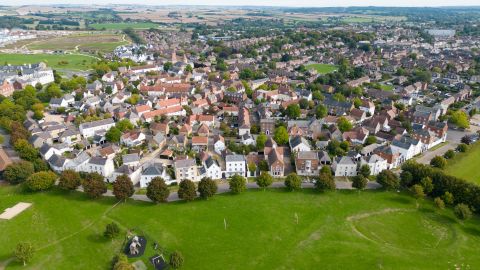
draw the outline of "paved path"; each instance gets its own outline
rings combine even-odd
[[[336,188],[340,190],[349,190],[354,189],[351,184],[351,182],[341,181],[336,181]],[[220,194],[230,192],[228,183],[223,183],[218,185],[217,194]],[[148,196],[141,194],[135,194],[131,197],[133,200],[150,202],[152,201],[146,197]],[[173,202],[182,200],[178,196],[178,192],[171,192],[166,202]],[[371,190],[381,188],[381,185],[375,182],[369,181],[366,188]],[[275,182],[268,188],[285,188],[284,182]],[[248,182],[247,185],[247,189],[259,189],[259,186],[253,182]],[[302,188],[314,188],[314,183],[302,183]],[[109,190],[103,195],[113,197],[113,191]]]

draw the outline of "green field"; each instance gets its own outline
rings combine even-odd
[[[337,70],[338,68],[337,66],[328,64],[321,64],[318,63],[314,64],[310,64],[305,66],[307,70],[311,69],[315,69],[319,74],[325,74],[333,72]]]
[[[380,85],[381,90],[386,91],[391,91],[395,88],[394,87],[393,85],[381,84]]]
[[[448,165],[445,170],[448,174],[470,181],[475,183],[480,184],[480,172],[479,168],[480,160],[480,143],[476,143],[469,147],[468,151],[465,153],[458,153],[453,159],[448,161]]]
[[[115,219],[123,228],[137,228],[147,235],[149,242],[143,260],[154,254],[151,244],[156,241],[168,252],[179,249],[185,257],[184,269],[318,269],[319,265],[324,269],[452,269],[454,264],[467,265],[466,269],[480,269],[480,240],[479,217],[460,224],[454,217],[451,210],[435,210],[430,202],[424,200],[417,209],[413,198],[402,193],[341,191],[319,194],[311,190],[293,193],[282,190],[250,191],[240,195],[219,195],[207,201],[181,202],[159,205],[143,202],[122,203],[111,209],[115,202],[114,198],[106,198],[96,201],[89,200],[81,193],[66,194],[59,191],[35,194],[22,193],[13,187],[0,187],[0,210],[10,207],[20,201],[33,203],[32,207],[10,221],[0,220],[0,262],[9,259],[15,246],[19,241],[31,241],[37,249],[34,259],[26,268],[15,262],[9,262],[7,269],[108,269],[109,263],[114,254],[121,249],[122,236],[112,242],[102,236],[105,225]]]
[[[76,34],[67,36],[62,36],[54,38],[34,41],[24,46],[31,50],[54,50],[75,51],[79,50],[84,51],[94,52],[98,51],[106,53],[107,52],[111,52],[117,47],[123,45],[128,44],[125,35],[98,33],[84,33],[80,34]]]
[[[408,20],[407,19],[407,18],[403,16],[388,16],[368,15],[365,15],[361,16],[350,16],[343,18],[342,19],[343,22],[348,23],[362,23],[381,22],[391,21],[395,22]]]
[[[157,28],[159,24],[148,22],[140,22],[138,23],[132,22],[128,23],[102,23],[90,24],[89,26],[95,29],[100,30],[122,30],[128,28],[138,29],[142,29]]]
[[[40,62],[44,62],[50,67],[57,69],[82,70],[89,70],[92,62],[96,58],[85,55],[69,54],[8,54],[0,53],[0,64],[2,65],[6,63],[14,65],[28,64],[32,64]],[[60,63],[61,61],[65,61],[69,63]]]

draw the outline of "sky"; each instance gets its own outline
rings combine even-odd
[[[359,6],[410,6],[414,7],[429,6],[480,6],[480,0],[403,0],[399,1],[389,0],[338,0],[334,1],[318,0],[239,0],[232,1],[226,0],[172,0],[168,1],[164,0],[144,0],[140,1],[136,0],[0,0],[0,5],[28,5],[32,4],[36,5],[43,4],[82,4],[86,5],[115,3],[116,4],[135,4],[158,5],[213,5],[236,6],[246,5],[257,6],[283,6],[306,7]]]

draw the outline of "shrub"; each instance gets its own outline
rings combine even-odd
[[[321,192],[329,190],[335,190],[336,186],[335,187],[335,182],[333,176],[327,173],[320,173],[319,177],[317,178],[315,182],[315,186],[316,190]]]
[[[462,143],[458,145],[456,149],[460,152],[466,152],[468,150],[468,146],[466,144]]]
[[[170,193],[170,191],[164,180],[160,177],[155,177],[148,183],[146,196],[151,200],[156,203],[161,202],[166,202],[167,199]]]
[[[365,189],[366,185],[367,185],[368,181],[366,177],[363,176],[365,175],[360,174],[359,175],[352,177],[352,187],[356,188],[357,189],[361,190]]]
[[[446,159],[451,159],[455,156],[455,152],[452,150],[447,150],[449,151],[445,152],[444,157]]]
[[[434,202],[437,208],[442,209],[446,208],[445,207],[445,203],[444,202],[440,197],[436,197],[434,200]]]
[[[190,201],[194,200],[197,196],[195,184],[190,180],[182,180],[179,185],[178,195],[180,199],[182,199],[186,201]]]
[[[389,170],[384,170],[378,174],[377,177],[377,182],[382,185],[384,189],[389,190],[394,190],[399,188],[399,182],[398,178],[394,173]]]
[[[454,209],[454,213],[457,218],[462,220],[466,220],[472,217],[472,213],[468,205],[461,203],[459,204],[457,204]]]
[[[236,174],[237,175],[232,176],[229,181],[229,187],[232,193],[237,194],[242,193],[246,188],[246,180],[245,178],[241,176]]]
[[[440,156],[436,156],[430,161],[430,165],[432,166],[440,169],[444,169],[446,167],[447,163],[446,159]]]
[[[50,171],[42,171],[32,174],[26,181],[26,185],[29,190],[34,191],[40,191],[50,189],[54,184],[57,178],[56,174]]]
[[[295,173],[290,173],[286,178],[284,183],[287,189],[290,191],[300,190],[301,188],[301,178]]]
[[[27,180],[28,177],[32,175],[35,171],[34,169],[34,165],[30,162],[26,161],[20,161],[9,165],[6,167],[3,173],[5,180],[11,184],[18,184],[23,182]]]
[[[213,196],[217,192],[218,188],[216,182],[214,181],[210,178],[204,177],[206,178],[202,178],[198,185],[198,192],[200,193],[200,197],[206,199],[207,199]]]

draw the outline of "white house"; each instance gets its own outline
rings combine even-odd
[[[205,160],[204,165],[203,163],[206,172],[206,176],[212,179],[221,179],[222,177],[222,172],[221,168],[216,160],[215,160],[211,157],[210,157]]]
[[[289,142],[292,152],[297,152],[310,151],[312,150],[310,144],[306,139],[301,136],[296,136],[292,138],[290,138]]]
[[[109,182],[114,182],[117,178],[119,176],[123,175],[127,175],[131,180],[134,185],[135,185],[140,182],[141,172],[142,172],[141,167],[137,167],[129,166],[124,164],[115,170],[112,174],[108,179]]]
[[[111,176],[113,173],[115,169],[114,167],[114,163],[112,159],[100,157],[92,157],[84,167],[84,171],[89,173],[94,172],[98,173],[106,178]]]
[[[169,185],[175,182],[177,182],[176,180],[171,178],[163,164],[159,163],[154,163],[149,165],[145,168],[141,174],[140,181],[140,187],[142,188],[146,188],[152,179],[156,177],[160,177],[164,179],[165,183]]]
[[[175,168],[175,174],[177,181],[180,181],[186,179],[194,181],[199,181],[199,173],[194,159],[185,159],[181,160],[176,160],[174,164]]]
[[[110,129],[111,127],[115,126],[115,122],[112,118],[108,118],[106,119],[90,122],[80,124],[79,128],[80,132],[83,136],[87,138],[89,137],[93,137],[97,131],[106,131]]]
[[[219,135],[216,135],[214,138],[214,149],[217,154],[221,154],[226,148],[225,142],[223,137]]]
[[[252,135],[247,133],[245,133],[242,137],[241,135],[242,144],[247,145],[251,145],[255,144],[255,141]]]
[[[422,146],[422,142],[418,140],[412,138],[408,136],[404,136],[399,139],[397,139],[393,140],[391,144],[392,150],[393,150],[401,155],[400,160],[401,158],[400,162],[403,162],[412,158],[417,155],[421,153],[423,148]]]
[[[225,177],[230,177],[236,174],[246,177],[247,169],[246,161],[245,157],[242,155],[227,155],[225,159],[226,163]]]
[[[388,165],[387,160],[383,159],[383,158],[376,154],[375,154],[361,158],[361,165],[365,164],[369,166],[371,175],[377,175],[382,171],[388,169]]]
[[[128,147],[133,147],[137,146],[141,144],[145,141],[146,137],[142,132],[138,131],[130,131],[132,132],[128,132],[122,135],[120,139],[121,144],[122,144]]]
[[[357,165],[355,161],[350,157],[346,156],[341,156],[343,157],[337,157],[334,161],[332,165],[332,170],[334,171],[334,175],[337,176],[356,176],[357,174]]]

